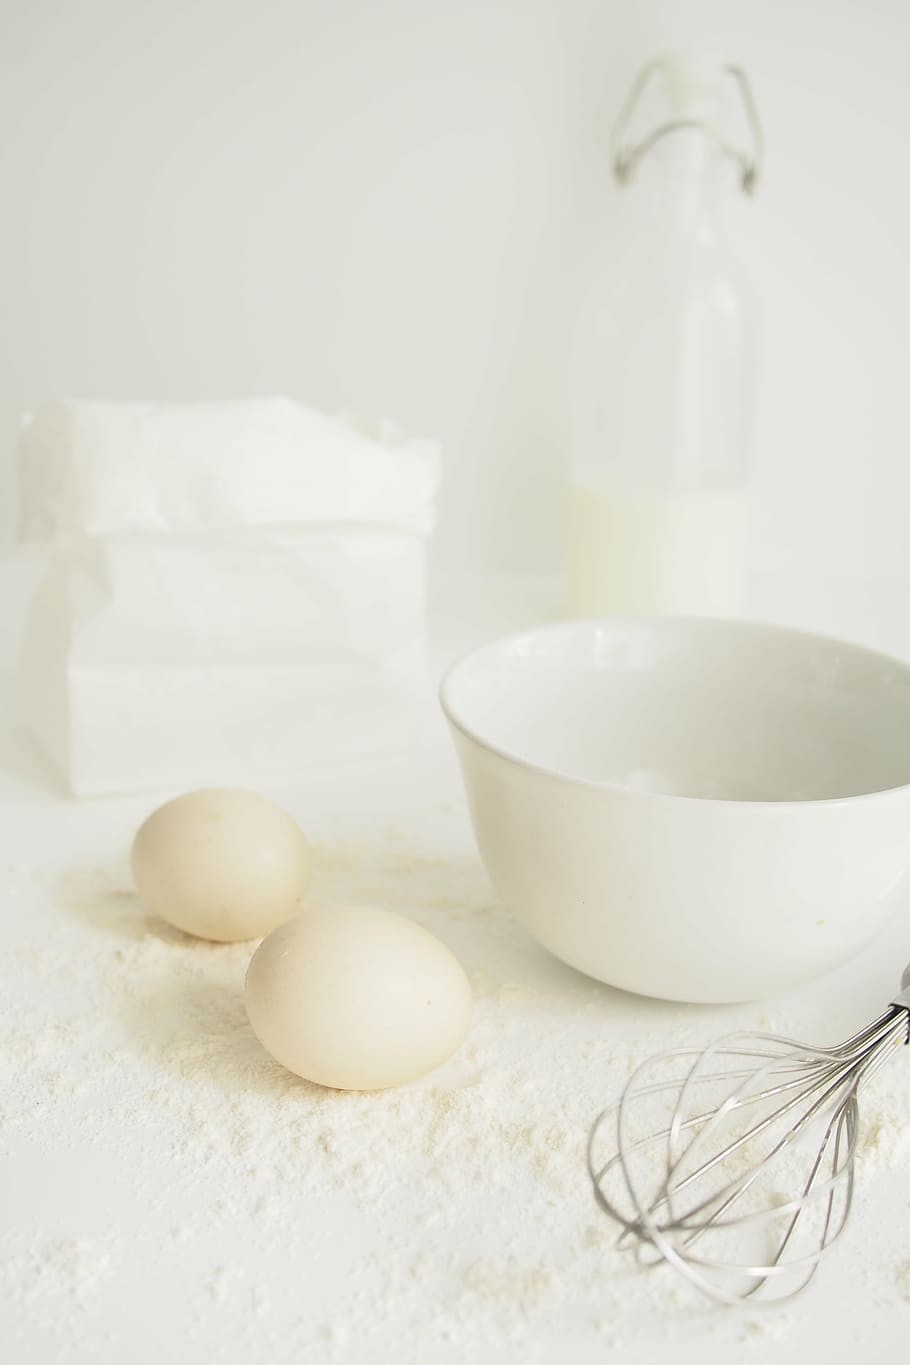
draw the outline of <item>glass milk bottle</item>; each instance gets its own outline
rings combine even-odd
[[[642,72],[616,125],[613,166],[620,185],[629,186],[609,252],[583,303],[572,374],[572,454],[569,542],[569,610],[572,615],[662,612],[732,616],[741,611],[754,344],[753,312],[748,283],[731,250],[723,225],[723,202],[732,193],[753,191],[761,138],[748,84],[738,67],[698,66],[681,56],[656,61]],[[754,151],[738,151],[729,134],[731,92],[738,94]]]

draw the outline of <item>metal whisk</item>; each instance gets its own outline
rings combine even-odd
[[[588,1146],[588,1165],[598,1205],[621,1226],[620,1245],[636,1249],[644,1264],[670,1263],[706,1294],[728,1304],[756,1295],[777,1300],[792,1297],[810,1281],[823,1254],[844,1228],[852,1202],[854,1161],[859,1131],[857,1093],[899,1046],[910,1041],[910,965],[898,995],[875,1021],[836,1048],[813,1047],[772,1034],[738,1032],[719,1039],[703,1050],[674,1050],[649,1059],[633,1072],[618,1103],[603,1111],[594,1123]]]

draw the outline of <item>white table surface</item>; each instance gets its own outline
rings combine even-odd
[[[60,794],[7,725],[0,748],[0,1343],[9,1365],[296,1362],[440,1362],[630,1361],[847,1360],[902,1350],[910,1334],[910,1157],[861,1178],[852,1225],[805,1296],[782,1310],[717,1310],[675,1283],[618,1271],[603,1243],[582,1160],[586,1124],[620,1079],[612,1062],[637,1041],[650,1047],[769,1020],[816,1041],[834,1040],[880,1009],[910,952],[910,915],[904,910],[854,963],[782,1001],[734,1009],[695,1009],[637,999],[593,983],[548,958],[494,903],[475,854],[452,752],[441,719],[423,753],[265,788],[297,816],[318,849],[317,897],[366,897],[415,915],[453,946],[472,975],[478,997],[470,1042],[440,1073],[384,1106],[325,1110],[316,1092],[270,1065],[246,1027],[240,993],[247,947],[201,949],[149,919],[130,892],[126,857],[132,832],[160,795],[73,802]],[[831,630],[910,657],[910,623],[903,582],[795,585],[771,580],[755,585],[752,614]],[[468,644],[557,611],[550,586],[516,582],[439,594],[434,615],[436,668]],[[321,1146],[306,1136],[326,1112]]]

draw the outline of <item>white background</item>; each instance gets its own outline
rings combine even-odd
[[[391,414],[411,429],[442,437],[447,449],[447,481],[436,553],[444,569],[559,570],[564,532],[562,493],[566,460],[565,353],[582,279],[575,263],[593,233],[608,251],[616,197],[609,184],[607,133],[635,70],[656,51],[698,39],[749,68],[765,125],[768,169],[756,201],[732,206],[732,224],[761,296],[765,335],[754,487],[753,565],[761,569],[909,582],[910,466],[907,403],[910,207],[906,184],[908,10],[902,0],[751,0],[638,0],[179,0],[5,0],[0,11],[0,329],[0,494],[6,538],[11,532],[17,414],[50,395],[184,399],[285,391],[324,406]]]

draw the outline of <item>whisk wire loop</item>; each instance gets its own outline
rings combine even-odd
[[[620,1226],[619,1245],[634,1248],[649,1266],[668,1261],[711,1297],[727,1304],[757,1295],[777,1299],[790,1297],[809,1284],[826,1249],[841,1235],[852,1207],[855,1157],[859,1139],[858,1093],[910,1034],[910,1003],[900,998],[846,1041],[832,1047],[817,1047],[771,1033],[732,1032],[701,1050],[675,1049],[641,1063],[630,1076],[617,1102],[597,1116],[588,1139],[588,1168],[598,1206]]]

